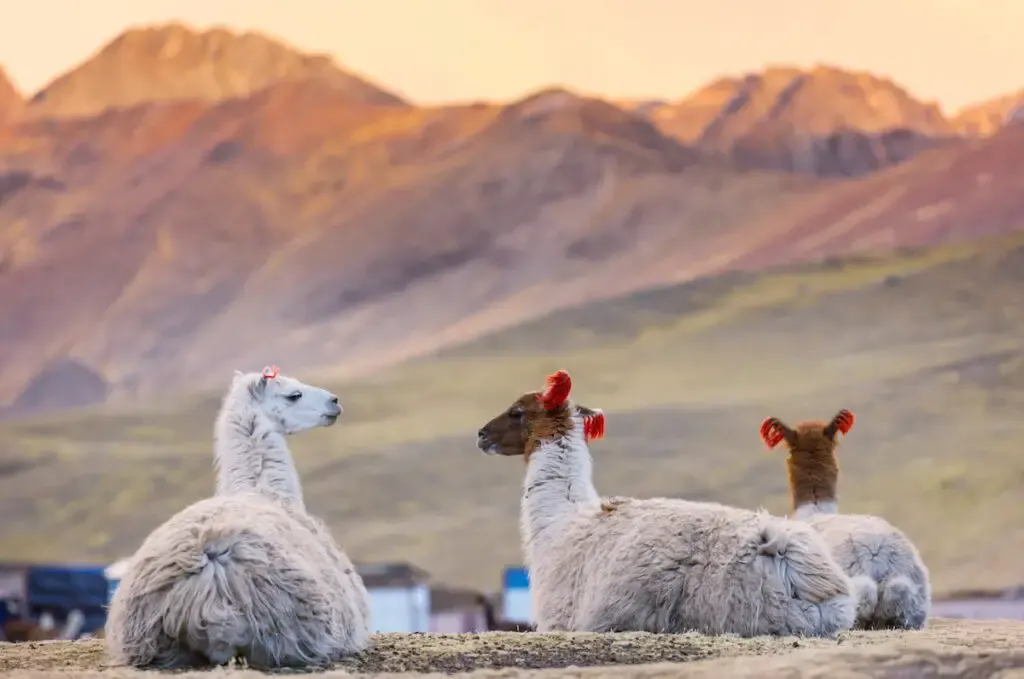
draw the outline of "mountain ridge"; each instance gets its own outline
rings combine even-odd
[[[302,52],[278,40],[257,32],[236,33],[220,26],[199,32],[181,23],[131,28],[115,37],[77,66],[54,79],[28,100],[25,115],[36,117],[80,117],[97,115],[107,109],[127,107],[149,102],[183,99],[197,99],[210,103],[249,95],[272,84],[291,80],[320,79],[329,82],[354,102],[381,105],[408,105],[401,98],[337,66],[329,56]]]
[[[1011,128],[990,138],[916,144],[917,137],[872,139],[850,152],[843,144],[874,135],[858,132],[815,151],[829,171],[796,172],[785,156],[785,133],[773,162],[705,149],[672,136],[649,114],[563,88],[546,88],[511,102],[419,107],[339,87],[330,63],[327,76],[308,76],[302,54],[290,58],[301,74],[226,93],[180,98],[172,87],[163,99],[112,107],[90,116],[27,116],[0,126],[0,311],[10,321],[0,332],[0,407],[8,416],[106,401],[125,402],[218,383],[219,371],[288,358],[294,366],[344,373],[420,355],[555,309],[721,271],[835,256],[844,252],[943,243],[1021,228],[1020,171],[1011,163],[1021,139]],[[106,46],[116,55],[130,42],[151,55],[179,43],[211,49],[227,37],[174,27],[144,30]],[[895,84],[880,85],[866,76],[819,69],[817,78],[890,89],[895,103],[877,104],[893,120],[904,114],[944,134],[929,105],[904,101]],[[754,82],[744,105],[769,109],[798,74],[783,70]],[[730,123],[707,139],[744,138],[761,129],[758,114]],[[814,122],[814,106],[789,99],[796,112]],[[879,160],[869,167],[842,164],[851,157]]]

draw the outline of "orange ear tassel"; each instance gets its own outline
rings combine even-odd
[[[605,434],[606,426],[605,416],[602,411],[596,410],[593,415],[590,415],[583,418],[583,424],[585,440],[597,440],[603,438]]]
[[[274,365],[263,368],[262,376],[267,379],[274,379],[278,377],[280,373],[280,368]]]
[[[834,420],[835,425],[838,431],[842,432],[845,437],[852,428],[855,421],[855,417],[853,413],[848,410],[844,409],[839,411]]]
[[[568,398],[571,390],[571,379],[568,373],[564,370],[560,370],[547,377],[547,381],[546,388],[539,398],[545,410],[553,410],[563,405]]]
[[[760,428],[760,435],[765,444],[768,449],[772,449],[784,439],[784,432],[777,418],[771,417],[764,420]]]

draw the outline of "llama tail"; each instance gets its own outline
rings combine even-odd
[[[170,630],[183,630],[189,647],[195,652],[203,655],[213,664],[225,664],[237,656],[253,642],[254,632],[247,618],[235,603],[247,588],[242,580],[245,576],[244,569],[232,559],[232,540],[222,538],[208,542],[204,547],[198,571],[180,581],[168,596],[165,608],[164,628]]]
[[[914,584],[908,577],[901,575],[891,577],[884,581],[879,589],[878,603],[875,612],[875,618],[885,626],[889,627],[911,629],[920,629],[925,626],[928,614],[928,601],[921,588]]]
[[[759,553],[777,560],[784,578],[788,580],[796,598],[811,603],[820,603],[839,597],[848,597],[852,594],[850,580],[835,562],[827,548],[810,528],[799,525],[795,526],[788,522],[771,522],[763,527]]]
[[[851,578],[854,596],[857,602],[857,620],[860,622],[867,621],[873,618],[879,602],[879,591],[878,584],[870,577],[863,575],[858,575]]]

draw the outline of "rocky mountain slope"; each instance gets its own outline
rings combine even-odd
[[[1013,163],[1020,135],[957,143],[852,181],[828,176],[857,173],[872,163],[857,154],[815,156],[813,172],[793,172],[793,139],[829,139],[851,128],[877,142],[894,129],[914,130],[908,139],[942,140],[950,128],[932,106],[916,103],[890,82],[823,68],[803,75],[780,71],[718,83],[676,108],[705,122],[691,129],[654,106],[634,110],[564,90],[544,90],[510,103],[418,108],[320,58],[300,53],[267,38],[170,26],[129,31],[31,99],[25,112],[0,127],[0,410],[12,415],[98,403],[152,398],[219,384],[226,370],[273,361],[344,374],[441,348],[555,309],[716,272],[834,255],[845,250],[947,242],[1021,227],[1020,171]],[[886,145],[886,164],[905,157]]]

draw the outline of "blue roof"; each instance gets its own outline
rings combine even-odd
[[[505,589],[529,589],[529,580],[528,569],[523,566],[506,566],[503,573],[503,584]]]

